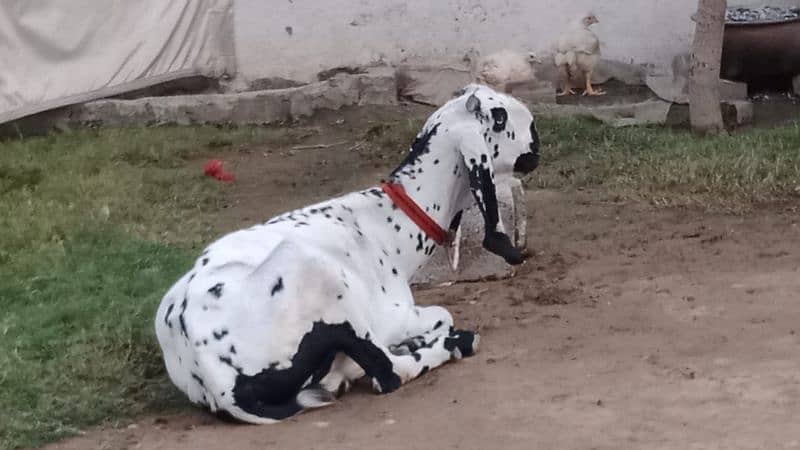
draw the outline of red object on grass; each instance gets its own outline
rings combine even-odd
[[[209,161],[204,167],[204,171],[205,175],[209,176],[221,181],[230,182],[234,181],[235,177],[233,174],[224,171],[223,166],[223,162],[220,160],[214,159]]]

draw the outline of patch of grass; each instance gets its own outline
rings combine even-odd
[[[663,205],[698,205],[740,210],[748,208],[757,203],[783,201],[800,195],[800,125],[769,129],[749,129],[714,137],[700,137],[688,131],[659,128],[611,128],[590,120],[542,118],[536,121],[543,142],[541,167],[526,180],[531,187],[555,189],[598,188],[613,194],[646,200]]]
[[[405,120],[381,123],[375,125],[367,129],[362,136],[363,146],[359,147],[359,156],[372,160],[382,160],[390,165],[401,162],[411,145],[424,124],[425,118],[410,118]]]
[[[220,143],[233,149],[274,139],[283,139],[281,130],[266,128],[248,128],[221,130],[211,127],[195,128],[169,128],[89,130],[10,142],[0,144],[0,207],[4,208],[0,220],[0,248],[5,252],[14,252],[37,245],[51,245],[63,240],[71,230],[103,223],[113,224],[134,235],[145,239],[185,243],[189,240],[203,240],[211,234],[210,221],[203,217],[204,213],[216,210],[224,188],[219,183],[203,176],[201,160],[188,168],[186,161],[221,151]]]
[[[84,427],[149,411],[174,408],[179,399],[166,378],[152,327],[154,312],[162,295],[190,263],[190,255],[182,249],[133,239],[111,231],[80,232],[66,239],[58,255],[20,255],[29,271],[0,269],[0,295],[3,299],[3,313],[0,324],[0,406],[3,412],[0,422],[0,448],[10,448],[35,446],[75,432]]]
[[[0,305],[0,449],[34,446],[76,432],[79,428],[134,415],[150,409],[163,410],[173,404],[177,396],[165,376],[153,331],[153,316],[163,293],[189,265],[193,253],[189,249],[203,244],[214,234],[208,216],[217,210],[226,186],[202,175],[202,156],[284,139],[282,130],[263,128],[220,130],[211,127],[89,130],[0,143]]]

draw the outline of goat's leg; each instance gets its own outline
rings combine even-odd
[[[402,385],[453,359],[472,356],[476,352],[480,338],[478,334],[468,331],[451,329],[444,334],[434,331],[426,333],[414,340],[413,344],[407,341],[399,346],[394,346],[394,350],[387,348],[383,350],[392,363],[393,370],[398,376]],[[383,383],[378,379],[373,378],[373,386],[376,392],[381,393],[387,392]],[[402,355],[394,352],[399,349],[403,349]]]
[[[409,310],[405,334],[406,338],[401,342],[387,347],[388,352],[395,356],[404,356],[409,355],[413,358],[413,354],[426,347],[430,348],[435,339],[445,339],[450,337],[450,331],[453,327],[453,317],[448,310],[439,306],[418,306]],[[325,389],[334,394],[340,395],[348,391],[354,382],[365,375],[365,371],[353,359],[341,352],[336,356],[330,371],[320,383]],[[441,358],[445,361],[449,360],[452,355],[458,357],[464,355],[460,348],[441,353]],[[405,375],[412,378],[414,374],[412,369],[410,373]],[[476,336],[475,348],[479,338]],[[399,365],[406,364],[400,360]]]
[[[408,310],[403,334],[407,337],[400,342],[387,346],[385,350],[402,382],[405,383],[451,360],[473,355],[477,348],[480,337],[476,333],[454,329],[452,315],[445,308],[438,306],[412,307]],[[386,392],[381,384],[377,382],[373,382],[376,392]]]
[[[407,315],[405,330],[405,337],[411,337],[438,330],[445,334],[452,327],[454,322],[452,316],[448,310],[439,306],[414,306]]]
[[[375,390],[381,393],[392,392],[402,385],[451,360],[473,355],[479,343],[479,336],[473,332],[458,330],[443,325],[422,334],[419,338],[394,347],[395,351],[370,337],[360,338],[354,337],[339,348],[360,367],[366,375],[372,379]],[[324,384],[329,391],[337,381],[341,382],[342,378],[337,379],[329,374],[330,378]],[[423,329],[425,326],[414,323],[414,329]]]
[[[320,382],[323,388],[337,396],[341,395],[349,391],[355,381],[361,378],[365,375],[365,370],[352,359],[343,353],[338,353],[336,356],[329,372]]]

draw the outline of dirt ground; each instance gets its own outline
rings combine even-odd
[[[458,326],[481,331],[481,347],[475,357],[445,365],[391,394],[377,397],[362,385],[330,407],[313,411],[272,426],[230,425],[200,412],[184,416],[146,417],[123,429],[102,429],[47,447],[51,449],[404,449],[767,449],[800,448],[800,307],[800,235],[796,211],[771,208],[746,216],[709,215],[690,210],[667,210],[606,198],[602,193],[530,191],[528,195],[530,249],[533,254],[515,279],[417,291],[419,303],[445,305],[454,313]],[[242,227],[286,209],[377,182],[400,157],[362,154],[352,139],[332,149],[261,148],[224,156],[238,179],[219,224],[224,230]],[[333,114],[307,126],[326,130],[306,137],[303,144],[334,143],[360,133],[370,118],[357,116],[337,125]]]

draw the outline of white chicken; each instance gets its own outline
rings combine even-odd
[[[480,56],[477,50],[471,50],[464,58],[470,65],[471,75],[475,81],[506,93],[511,93],[515,85],[535,80],[535,72],[533,64],[542,62],[534,53],[523,54],[510,50],[502,50],[484,57]]]
[[[554,47],[554,61],[560,72],[563,83],[563,89],[559,95],[570,94],[576,94],[571,85],[571,79],[576,78],[582,73],[585,78],[585,90],[584,95],[596,96],[605,94],[604,92],[593,88],[591,82],[591,76],[600,57],[600,42],[598,38],[588,27],[599,22],[594,14],[590,13],[582,15],[571,22],[567,29],[559,38]]]

